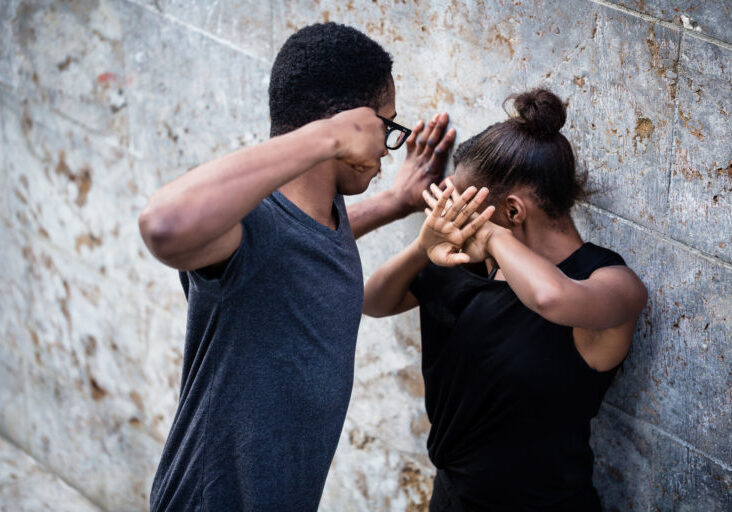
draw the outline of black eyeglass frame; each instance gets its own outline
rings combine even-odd
[[[381,116],[377,114],[377,118],[378,117],[385,123],[386,127],[385,141],[385,145],[387,149],[394,150],[400,148],[411,134],[412,130],[400,125],[389,119]],[[391,132],[398,131],[402,132],[404,136],[401,141],[397,145],[393,146],[388,146],[388,139]]]

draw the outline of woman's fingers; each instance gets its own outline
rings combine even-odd
[[[461,235],[465,241],[466,240],[475,234],[490,218],[495,211],[495,207],[491,205],[485,209],[482,213],[473,220],[465,227],[461,231]]]
[[[477,192],[477,190],[474,186],[470,186],[464,191],[462,195],[458,195],[454,190],[451,196],[453,203],[451,207],[446,211],[445,218],[447,220],[454,223],[455,220]]]
[[[488,190],[486,187],[482,187],[460,212],[452,222],[460,229],[477,209],[480,205],[488,196]]]
[[[427,190],[422,191],[422,196],[425,201],[431,210],[432,209],[433,209],[437,203],[437,199]]]
[[[434,218],[439,218],[443,215],[446,204],[454,187],[450,185],[442,193],[433,183],[430,187],[430,189],[436,196],[440,195],[435,206],[433,209],[432,216]]]

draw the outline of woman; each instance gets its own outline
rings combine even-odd
[[[548,90],[534,90],[512,97],[516,115],[489,128],[462,144],[455,152],[456,173],[444,192],[435,186],[424,197],[431,208],[417,240],[379,269],[366,284],[364,314],[387,317],[420,306],[426,409],[432,424],[428,440],[429,456],[438,469],[429,511],[495,510],[600,511],[600,503],[592,483],[593,454],[589,445],[590,422],[628,350],[637,318],[648,299],[645,287],[616,252],[582,241],[570,216],[571,207],[582,192],[583,183],[577,173],[572,148],[560,131],[567,113],[560,99]],[[478,213],[487,195],[491,206]]]

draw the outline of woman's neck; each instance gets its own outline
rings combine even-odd
[[[582,246],[583,242],[570,216],[567,215],[559,219],[542,218],[536,219],[527,219],[515,234],[526,245],[535,252],[543,256],[556,265],[564,260]]]

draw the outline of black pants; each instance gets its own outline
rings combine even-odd
[[[433,493],[429,505],[429,512],[475,512],[488,510],[498,512],[519,512],[540,510],[532,507],[491,506],[487,509],[474,507],[462,502],[455,492],[448,474],[443,470],[438,469],[433,486]],[[549,509],[553,511],[572,512],[601,512],[600,500],[594,489],[590,487],[566,505]]]

